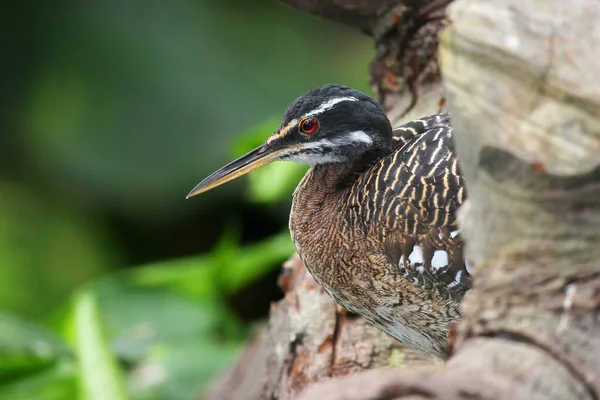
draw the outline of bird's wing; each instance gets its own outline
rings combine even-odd
[[[371,167],[362,177],[354,196],[359,205],[361,226],[368,234],[377,236],[389,260],[400,267],[407,278],[455,292],[464,293],[470,286],[470,278],[463,255],[463,244],[456,222],[456,212],[466,197],[463,177],[459,169],[457,156],[452,143],[452,131],[448,114],[438,114],[413,121],[394,130],[395,151]]]

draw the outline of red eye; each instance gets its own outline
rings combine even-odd
[[[313,118],[305,118],[300,121],[299,125],[302,132],[308,135],[310,135],[317,131],[319,124],[317,120]]]

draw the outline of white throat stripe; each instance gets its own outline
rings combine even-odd
[[[337,104],[341,102],[348,101],[358,101],[357,97],[350,96],[345,97],[340,97],[331,99],[321,104],[318,108],[311,111],[303,116],[304,118],[313,116],[318,115],[333,108]]]

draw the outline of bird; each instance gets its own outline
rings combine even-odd
[[[459,302],[471,286],[470,267],[464,256],[464,245],[457,222],[456,213],[466,199],[464,179],[459,167],[459,159],[452,142],[451,118],[448,113],[433,114],[393,128],[380,104],[364,92],[339,84],[328,84],[311,90],[291,103],[285,112],[281,124],[260,146],[211,174],[194,188],[187,197],[203,193],[275,160],[291,161],[311,166],[294,191],[289,221],[291,238],[305,266],[320,286],[342,307],[365,318],[369,323],[408,346],[442,358],[449,356],[447,343],[450,327],[460,319]]]

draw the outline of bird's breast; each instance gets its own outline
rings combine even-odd
[[[345,228],[340,224],[341,216],[340,195],[333,191],[325,191],[322,185],[318,185],[319,180],[310,170],[307,174],[294,193],[289,223],[290,233],[295,246],[307,269],[315,279],[331,295],[338,293],[341,286],[349,286],[352,275],[349,268],[359,249],[349,244],[344,238]]]

